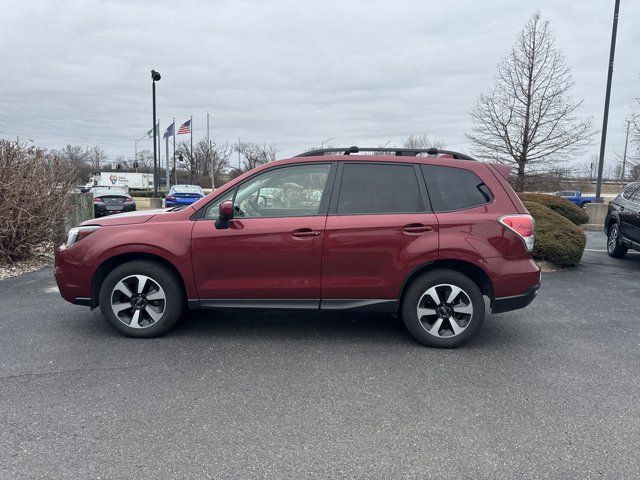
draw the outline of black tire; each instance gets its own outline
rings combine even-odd
[[[145,260],[136,260],[122,264],[111,271],[106,277],[101,285],[99,297],[100,308],[104,319],[117,331],[125,336],[141,338],[150,338],[162,335],[172,328],[182,315],[185,307],[185,294],[181,282],[171,270],[156,262]],[[127,315],[131,314],[130,323],[133,319],[133,314],[136,309],[125,310],[121,313],[122,317],[117,316],[112,307],[112,301],[123,304],[127,302],[127,297],[121,289],[114,293],[114,289],[120,281],[124,280],[127,285],[135,287],[138,280],[131,277],[137,275],[149,278],[145,282],[146,290],[150,297],[161,292],[164,296],[164,300],[143,300],[145,307],[140,309],[138,325],[145,325],[138,328],[133,328],[126,323]],[[151,307],[158,318],[153,322],[146,305]],[[134,289],[130,287],[130,291],[135,294]]]
[[[454,348],[465,344],[475,336],[481,327],[485,316],[485,308],[483,296],[477,285],[468,277],[454,270],[440,269],[427,272],[414,279],[408,287],[402,300],[401,313],[404,324],[415,339],[427,346],[441,348]],[[430,328],[435,328],[440,316],[427,315],[418,319],[418,306],[427,307],[431,310],[435,303],[427,293],[432,287],[437,287],[436,292],[446,300],[441,303],[451,312],[452,304],[458,301],[457,309],[467,309],[470,303],[473,313],[466,314],[454,313],[447,319],[443,316],[440,324],[441,328],[437,336],[426,330]],[[447,297],[451,294],[453,289],[445,285],[457,287],[462,290],[462,294],[454,298],[454,302],[446,304]],[[460,333],[453,335],[454,331],[450,322],[455,318],[457,329],[464,327]],[[434,312],[439,312],[438,308],[433,308]]]
[[[611,225],[608,232],[607,239],[607,252],[611,257],[616,258],[622,258],[627,254],[628,248],[621,243],[621,237],[619,225],[618,226],[617,222]]]

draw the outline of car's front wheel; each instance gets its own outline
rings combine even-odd
[[[403,298],[402,309],[402,317],[406,327],[417,340],[426,345],[434,347],[447,348],[457,347],[467,342],[474,337],[482,325],[485,314],[485,307],[482,293],[476,284],[468,277],[456,271],[443,269],[431,271],[418,276],[408,288]]]
[[[607,252],[611,257],[616,258],[622,258],[627,254],[628,248],[623,245],[622,242],[619,225],[615,222],[609,229],[607,241]]]
[[[115,330],[124,335],[134,337],[155,337],[166,333],[180,318],[184,310],[184,294],[181,284],[173,272],[159,263],[143,260],[126,262],[112,270],[106,277],[101,286],[99,300],[100,308],[104,318]]]

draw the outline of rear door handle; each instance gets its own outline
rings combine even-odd
[[[433,229],[431,226],[423,225],[425,224],[413,223],[415,224],[410,224],[406,225],[403,227],[403,231],[407,233],[423,233],[429,231]]]
[[[295,230],[291,232],[292,236],[293,236],[297,238],[310,238],[319,236],[320,233],[309,228],[301,228]]]

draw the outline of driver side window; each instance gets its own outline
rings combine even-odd
[[[235,218],[264,217],[292,217],[318,215],[321,201],[331,166],[330,164],[308,164],[277,168],[262,173],[240,185],[234,198]],[[231,192],[209,207],[207,217],[217,214],[217,207],[222,201],[233,199],[228,198]]]

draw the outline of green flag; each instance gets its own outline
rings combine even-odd
[[[146,134],[147,137],[149,138],[153,138],[154,134],[154,130],[152,127]],[[159,122],[158,120],[157,127],[158,133],[159,131],[160,125],[159,127]]]

